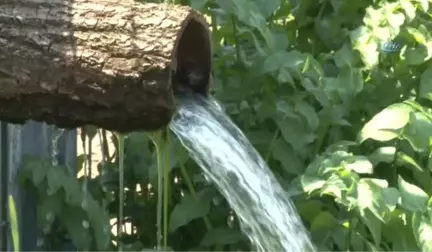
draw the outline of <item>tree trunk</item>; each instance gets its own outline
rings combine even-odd
[[[211,41],[207,24],[200,14],[185,6],[146,3],[138,3],[131,0],[0,0],[0,120],[16,123],[23,123],[29,119],[44,122],[66,128],[71,128],[90,124],[124,133],[137,130],[155,130],[168,124],[175,110],[173,91],[179,80],[186,81],[184,74],[196,70],[204,77],[196,90],[205,94],[208,88],[211,68]]]

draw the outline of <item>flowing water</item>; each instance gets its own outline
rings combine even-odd
[[[215,100],[208,100],[198,95],[189,94],[179,98],[179,109],[170,127],[190,153],[192,157],[202,168],[206,176],[216,184],[239,218],[243,231],[259,251],[316,251],[309,237],[298,216],[293,204],[272,173],[263,159],[257,152],[244,135],[223,111]]]

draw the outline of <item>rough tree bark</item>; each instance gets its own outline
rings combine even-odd
[[[173,87],[178,68],[199,71],[205,77],[202,90],[208,89],[211,67],[211,42],[207,24],[200,14],[185,6],[144,3],[138,3],[132,0],[0,0],[0,120],[21,124],[30,119],[69,128],[91,124],[111,130],[126,132],[137,130],[155,130],[168,124],[175,109],[175,101],[173,95]]]

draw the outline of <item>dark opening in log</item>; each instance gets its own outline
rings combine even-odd
[[[15,123],[23,123],[27,120],[43,121],[60,127],[71,128],[91,124],[110,130],[125,132],[140,130],[156,130],[168,124],[175,110],[174,92],[186,86],[197,92],[207,96],[211,75],[211,40],[208,25],[202,16],[190,8],[185,6],[147,3],[138,3],[131,0],[0,0],[0,120]]]

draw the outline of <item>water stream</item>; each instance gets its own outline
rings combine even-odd
[[[188,150],[193,158],[202,168],[206,176],[216,184],[239,218],[243,231],[259,251],[316,251],[305,229],[298,216],[293,204],[272,173],[267,165],[245,136],[223,111],[216,101],[212,99],[208,100],[198,95],[189,94],[179,97],[179,109],[171,124],[171,129],[179,138],[182,143]]]

